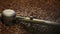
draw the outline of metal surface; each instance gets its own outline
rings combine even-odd
[[[31,22],[36,23],[43,23],[55,25],[60,25],[60,23],[55,22],[51,21],[44,20],[32,18],[34,19],[32,21],[30,17],[28,17],[16,16],[16,18],[18,18],[20,20]]]
[[[26,30],[33,34],[55,34],[59,33],[60,34],[59,31],[60,33],[60,23],[49,21],[37,19],[33,18],[32,21],[30,17],[28,17],[16,16],[16,20],[18,20],[20,24],[26,25],[25,26]]]

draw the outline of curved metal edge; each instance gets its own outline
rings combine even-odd
[[[17,18],[24,21],[36,23],[38,22],[39,23],[44,23],[54,25],[60,25],[60,23],[55,22],[51,21],[44,20],[38,19],[33,18],[33,20],[29,20],[31,19],[28,17],[16,16],[16,18]]]

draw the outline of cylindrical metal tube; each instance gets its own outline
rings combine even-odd
[[[55,22],[51,21],[44,20],[36,19],[35,18],[31,19],[32,18],[28,17],[16,16],[16,17],[21,24],[21,21],[23,21],[22,24],[24,24],[25,29],[31,33],[34,34],[55,34],[59,33],[60,34],[60,23]]]
[[[10,9],[7,9],[3,11],[2,14],[2,22],[6,25],[13,25],[15,23],[16,15],[15,11]]]
[[[55,22],[46,20],[44,20],[32,18],[32,21],[30,17],[28,17],[16,16],[17,19],[28,22],[39,23],[47,24],[56,25],[60,25],[60,23]]]

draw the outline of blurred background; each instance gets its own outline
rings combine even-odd
[[[0,14],[3,10],[7,9],[11,9],[15,10],[17,15],[24,16],[32,16],[38,19],[48,20],[58,22],[60,22],[60,0],[0,0]],[[24,29],[23,28],[23,24],[22,26],[18,24],[11,26],[4,26],[4,24],[0,23],[0,34],[31,34],[29,32]]]

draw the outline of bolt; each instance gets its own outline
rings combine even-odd
[[[30,16],[30,20],[33,20],[33,16]]]
[[[15,23],[16,15],[15,11],[10,9],[7,9],[3,11],[2,14],[2,21],[5,25],[10,26],[8,25],[13,25]]]

